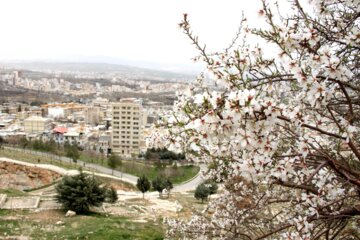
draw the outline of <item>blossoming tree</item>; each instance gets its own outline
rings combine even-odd
[[[263,7],[258,14],[262,15],[267,25],[261,29],[249,28],[244,17],[237,39],[241,39],[241,45],[234,40],[233,44],[223,52],[209,54],[192,32],[186,13],[180,26],[200,52],[197,60],[206,62],[208,71],[213,77],[217,87],[211,87],[200,77],[197,85],[189,92],[180,94],[171,117],[164,122],[167,130],[158,140],[167,139],[172,149],[180,149],[186,152],[188,158],[209,163],[208,177],[223,183],[225,187],[220,197],[212,201],[203,213],[195,213],[190,221],[183,222],[177,219],[167,220],[170,227],[168,235],[173,238],[181,236],[192,239],[356,239],[360,239],[360,83],[359,75],[360,35],[360,6],[358,0],[311,0],[311,11],[305,9],[301,0],[290,1],[292,12],[283,17],[277,5],[271,5],[272,1],[263,0]],[[248,40],[251,35],[262,39],[264,43],[254,45]],[[264,54],[264,48],[271,48],[270,53]]]

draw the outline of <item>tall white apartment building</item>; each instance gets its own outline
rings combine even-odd
[[[139,154],[140,150],[140,141],[142,141],[142,127],[143,123],[142,116],[142,104],[137,103],[135,99],[121,99],[120,102],[114,103],[112,105],[112,152],[121,155],[130,156],[133,154]]]

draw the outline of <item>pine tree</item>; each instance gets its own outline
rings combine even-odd
[[[142,177],[138,178],[136,186],[143,194],[143,198],[144,198],[144,194],[148,191],[150,190],[151,186],[151,184],[147,177],[144,174]]]
[[[107,187],[100,187],[101,183],[93,176],[86,175],[81,170],[80,174],[73,176],[65,176],[63,179],[55,188],[57,192],[57,196],[56,197],[57,201],[63,205],[65,209],[74,211],[77,213],[86,213],[90,211],[90,207],[95,206],[101,206],[105,199]]]

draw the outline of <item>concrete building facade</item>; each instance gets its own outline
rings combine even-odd
[[[24,120],[24,131],[27,133],[43,133],[49,131],[50,128],[51,120],[47,118],[45,118],[38,116],[32,116]]]
[[[113,103],[112,108],[112,136],[111,140],[112,144],[112,152],[116,154],[127,156],[135,155],[139,154],[140,150],[140,141],[142,141],[142,105],[138,103],[133,99],[123,99],[119,102]]]

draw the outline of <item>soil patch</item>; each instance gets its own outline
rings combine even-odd
[[[27,190],[37,188],[48,185],[62,177],[60,174],[49,170],[34,167],[26,166],[8,162],[0,162],[0,189],[8,189]]]

